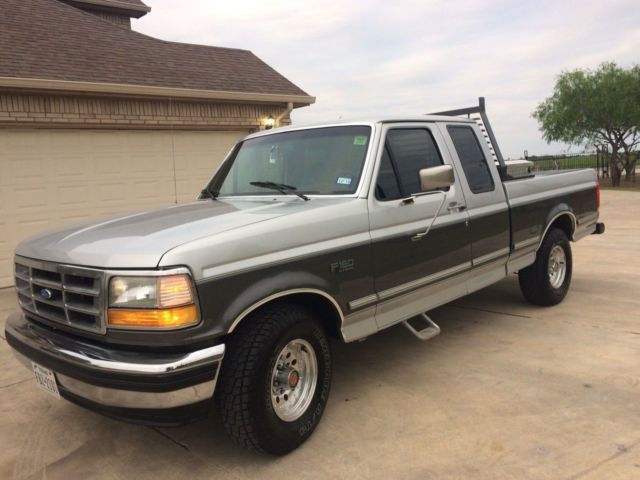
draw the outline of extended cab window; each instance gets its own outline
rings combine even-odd
[[[425,168],[442,165],[443,163],[434,139],[429,130],[421,128],[417,129],[393,129],[388,132],[385,143],[385,149],[382,157],[376,185],[376,197],[380,200],[390,200],[404,198],[421,191],[419,171]]]
[[[486,159],[475,134],[472,128],[467,126],[448,126],[447,129],[451,137],[468,183],[471,192],[475,194],[493,191],[495,187],[493,179],[488,165]]]

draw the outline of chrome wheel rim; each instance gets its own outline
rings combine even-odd
[[[301,417],[307,410],[313,398],[316,389],[318,372],[318,365],[316,353],[310,343],[302,339],[294,339],[287,344],[278,355],[271,377],[271,402],[276,415],[285,422],[292,422]]]
[[[555,289],[561,287],[566,277],[566,255],[564,250],[560,245],[556,245],[550,250],[548,265],[548,276],[550,285]]]

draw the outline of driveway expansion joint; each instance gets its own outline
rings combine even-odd
[[[183,449],[187,451],[190,451],[189,446],[175,439],[165,432],[156,427],[149,427],[149,428],[176,445]]]

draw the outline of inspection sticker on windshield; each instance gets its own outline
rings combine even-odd
[[[366,145],[367,141],[367,136],[356,136],[355,135],[353,144],[356,145],[361,146]]]
[[[352,178],[350,177],[338,177],[336,183],[339,185],[351,185],[352,181]]]
[[[32,361],[32,366],[37,386],[44,390],[48,393],[59,399],[60,399],[60,395],[54,373],[50,370]]]

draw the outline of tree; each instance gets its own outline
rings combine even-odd
[[[635,178],[635,169],[638,159],[634,152],[640,143],[640,65],[626,69],[619,67],[614,63],[602,63],[597,70],[574,70],[561,73],[557,79],[552,96],[541,102],[533,113],[533,117],[537,119],[546,142],[559,141],[576,145],[585,144],[606,144],[611,148],[610,169],[613,186],[619,186],[623,168],[627,179]]]

